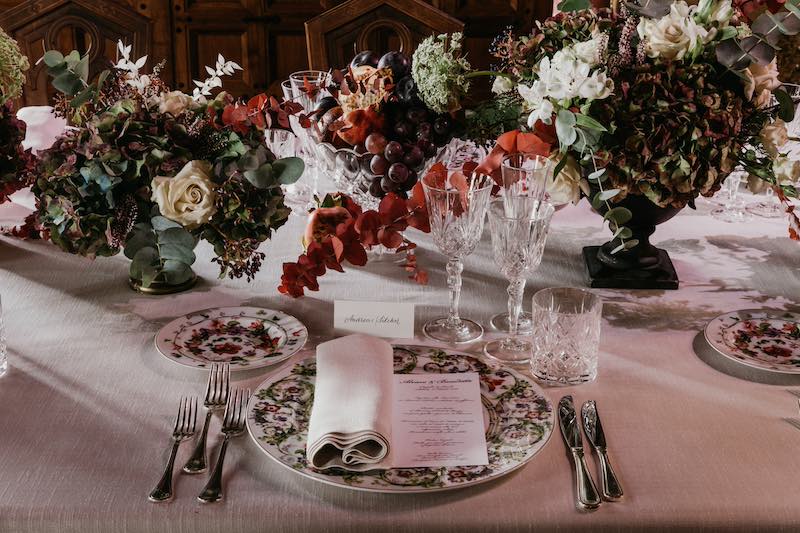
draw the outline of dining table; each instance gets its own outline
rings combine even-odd
[[[0,293],[10,369],[0,380],[0,532],[216,532],[537,531],[800,531],[800,431],[783,419],[800,416],[797,398],[788,391],[800,389],[798,377],[750,371],[717,354],[704,339],[704,326],[719,314],[741,309],[774,309],[800,313],[800,244],[787,238],[787,220],[758,218],[731,224],[711,217],[712,201],[702,199],[656,229],[651,242],[668,251],[681,281],[678,290],[593,289],[603,300],[598,377],[588,384],[543,388],[554,407],[563,395],[572,394],[577,404],[594,399],[602,416],[610,456],[626,495],[589,512],[576,508],[574,472],[557,424],[544,448],[523,467],[494,481],[457,490],[416,494],[379,494],[330,486],[308,479],[273,461],[246,435],[231,442],[224,468],[225,498],[207,505],[197,500],[207,476],[177,473],[193,447],[184,444],[178,452],[173,501],[150,503],[147,496],[158,480],[171,448],[170,433],[180,396],[204,396],[207,373],[166,360],[156,349],[153,338],[162,326],[183,314],[218,306],[253,306],[285,311],[307,325],[310,340],[292,360],[312,356],[317,344],[336,337],[332,319],[335,300],[414,303],[416,337],[390,340],[395,344],[439,346],[482,357],[483,344],[499,335],[488,327],[489,318],[506,309],[506,282],[495,263],[487,227],[476,250],[464,262],[461,315],[485,324],[485,338],[470,344],[446,347],[422,336],[422,324],[445,313],[448,300],[444,259],[428,234],[408,229],[420,266],[430,274],[427,285],[415,283],[392,255],[376,256],[364,267],[346,266],[346,273],[330,272],[320,279],[320,290],[296,299],[278,293],[283,262],[297,260],[307,216],[299,208],[260,250],[267,255],[255,280],[219,278],[210,245],[199,244],[194,269],[201,279],[193,290],[159,297],[135,292],[128,287],[129,260],[122,255],[93,259],[68,254],[46,241],[0,236]],[[530,311],[532,294],[545,287],[587,287],[581,249],[608,239],[600,217],[584,202],[560,209],[553,218],[542,263],[528,278],[523,307]],[[286,364],[232,373],[233,386],[253,389]],[[32,209],[30,198],[0,205],[0,226],[19,224]],[[222,440],[219,417],[214,417],[209,434],[210,457],[215,457]],[[587,449],[590,470],[597,480],[597,457]]]

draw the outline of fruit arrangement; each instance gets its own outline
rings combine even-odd
[[[451,115],[434,113],[420,99],[415,82],[411,75],[411,59],[397,50],[379,56],[371,51],[364,51],[354,57],[345,71],[333,71],[327,91],[332,95],[325,97],[310,115],[312,129],[318,142],[329,143],[338,149],[346,148],[352,150],[358,157],[347,162],[348,170],[361,172],[370,177],[364,192],[379,199],[392,192],[405,199],[416,183],[426,161],[436,156],[440,147],[445,145],[454,137],[457,124]]]

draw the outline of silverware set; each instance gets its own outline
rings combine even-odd
[[[576,493],[577,505],[582,509],[596,509],[603,500],[610,501],[615,501],[623,498],[623,489],[612,467],[608,458],[606,441],[596,404],[592,399],[582,404],[580,421],[578,418],[571,394],[561,398],[558,409],[558,415],[562,436],[568,449],[571,453],[576,475]],[[598,458],[601,481],[601,492],[598,491],[586,462],[581,427],[586,435],[587,439]]]
[[[221,432],[224,438],[215,467],[205,487],[197,498],[203,503],[219,501],[222,497],[222,471],[226,450],[230,439],[243,433],[245,428],[246,408],[251,390],[230,389],[230,367],[228,363],[213,363],[208,378],[205,398],[202,405],[206,408],[206,415],[201,432],[191,456],[181,471],[187,474],[197,474],[207,471],[206,447],[209,425],[214,412],[224,409]],[[172,485],[174,463],[180,443],[195,436],[197,425],[198,399],[182,397],[180,402],[178,415],[172,432],[173,446],[164,472],[156,487],[149,495],[149,501],[162,502],[171,500],[173,496]]]

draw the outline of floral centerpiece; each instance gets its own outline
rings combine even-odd
[[[25,124],[16,118],[13,106],[12,100],[20,96],[25,80],[25,73],[29,67],[28,60],[21,52],[15,40],[0,29],[0,204],[6,201],[9,196],[26,185],[24,177],[26,168],[31,164],[32,159],[29,151],[25,151],[22,146],[22,142],[25,136]]]
[[[781,197],[798,195],[793,184],[798,177],[775,141],[785,136],[783,121],[793,118],[794,103],[781,87],[775,63],[776,44],[782,35],[795,35],[800,29],[798,0],[774,3],[775,11],[746,12],[727,0],[702,0],[698,3],[666,0],[637,0],[612,9],[590,10],[588,0],[564,0],[558,7],[563,11],[537,26],[530,35],[516,36],[509,30],[496,40],[491,51],[499,62],[495,99],[476,108],[471,122],[473,135],[487,137],[518,127],[542,141],[528,144],[536,152],[549,152],[556,163],[555,176],[570,197],[576,198],[580,189],[604,217],[614,235],[611,241],[592,253],[600,259],[599,268],[650,271],[656,278],[672,268],[667,257],[646,241],[657,225],[700,196],[712,196],[724,180],[737,166],[773,185]],[[497,156],[486,162],[489,172],[498,164]],[[796,228],[797,220],[787,203],[791,224]],[[616,286],[631,286],[626,279]]]
[[[147,289],[183,287],[193,282],[194,246],[200,238],[213,246],[221,276],[253,278],[265,256],[258,247],[286,222],[290,209],[285,206],[281,185],[295,182],[303,172],[303,162],[297,158],[276,159],[264,145],[264,129],[274,127],[289,128],[288,115],[300,111],[298,106],[261,95],[240,103],[222,91],[212,98],[212,90],[221,86],[221,78],[242,67],[219,56],[215,67],[206,67],[210,78],[197,82],[192,95],[170,89],[159,77],[163,62],[146,75],[142,71],[147,58],[131,59],[131,47],[118,43],[118,62],[92,82],[88,78],[88,57],[73,52],[66,56],[50,50],[42,58],[60,94],[55,103],[56,112],[69,119],[74,128],[58,139],[52,147],[40,155],[33,189],[38,201],[38,217],[44,235],[67,252],[93,257],[114,255],[122,251],[131,259],[130,275],[134,286]]]

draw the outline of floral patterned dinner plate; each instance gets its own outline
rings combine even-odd
[[[320,471],[307,464],[305,450],[310,413],[313,401],[316,369],[314,356],[279,370],[256,389],[248,405],[247,425],[251,437],[268,456],[290,470],[317,481],[349,489],[390,493],[409,493],[439,491],[465,487],[493,480],[523,466],[541,450],[551,435],[554,417],[552,405],[537,385],[530,379],[510,369],[463,354],[421,346],[394,346],[394,373],[444,373],[475,372],[479,374],[489,461],[488,465],[476,466],[429,468],[399,468],[360,473],[334,469]]]
[[[164,326],[154,338],[158,351],[171,360],[190,367],[205,368],[215,362],[229,362],[233,371],[258,368],[275,364],[288,359],[302,348],[308,337],[307,329],[298,319],[279,311],[252,307],[227,307],[198,311],[176,319]]]
[[[787,374],[800,374],[800,314],[782,311],[758,310],[742,310],[721,315],[712,320],[705,328],[705,336],[710,345],[726,357],[743,365],[772,372]]]

